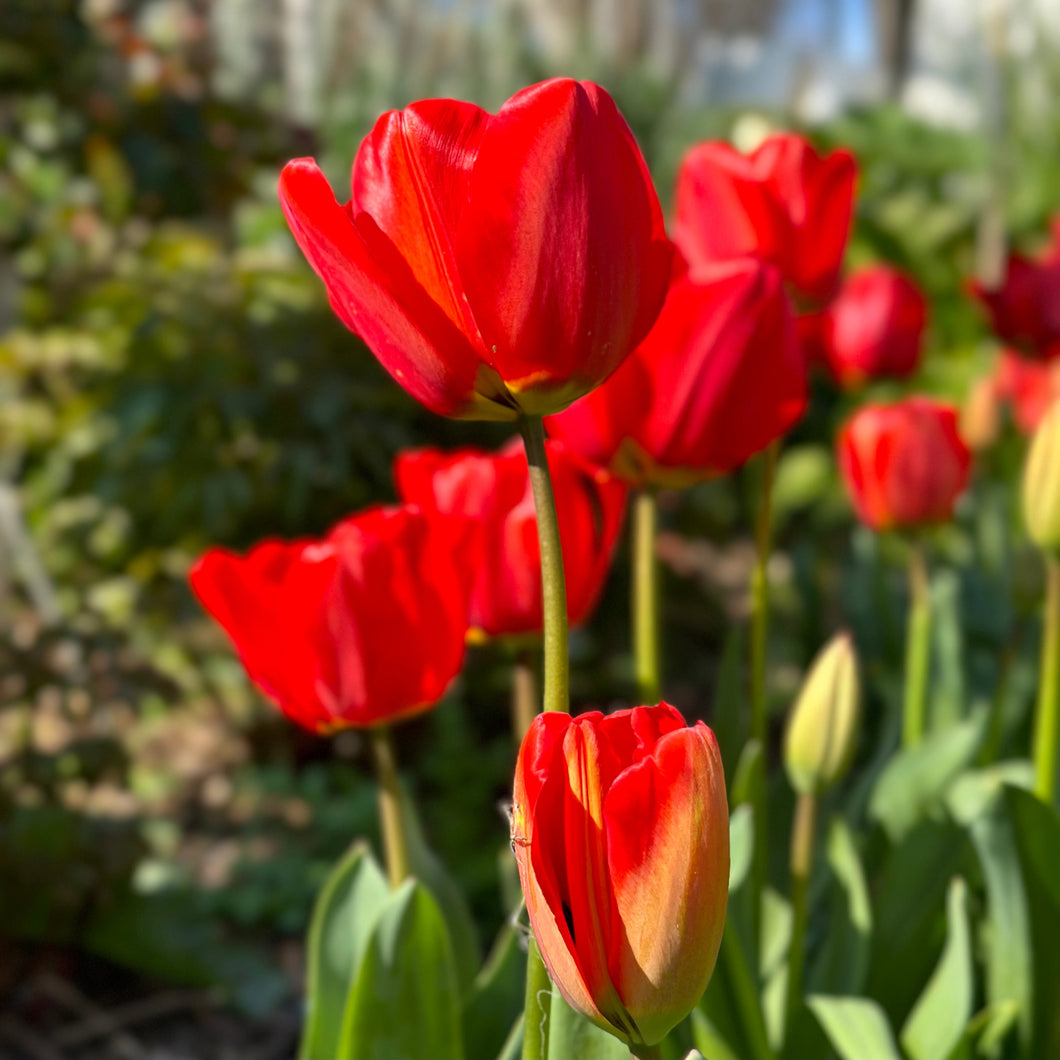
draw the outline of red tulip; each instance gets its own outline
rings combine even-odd
[[[440,699],[461,668],[465,642],[470,556],[467,523],[463,520],[428,516],[415,507],[375,508],[337,524],[322,540],[265,541],[243,556],[219,548],[207,552],[193,567],[189,578],[197,597],[230,636],[251,679],[294,721],[320,734],[350,726],[363,727],[391,722],[426,710]]]
[[[518,441],[493,454],[470,449],[449,453],[426,449],[401,453],[394,464],[398,492],[404,500],[438,512],[470,517],[478,527],[470,606],[471,635],[476,638],[541,632],[543,620],[539,541],[526,459]],[[561,443],[546,442],[556,502],[566,577],[568,616],[572,626],[587,620],[606,581],[624,513],[627,488],[608,472],[581,461]]]
[[[759,254],[779,267],[785,279],[803,300],[820,303],[832,296],[837,284],[851,224],[856,168],[854,157],[843,149],[821,157],[804,138],[789,134],[771,136],[748,156],[721,142],[705,142],[691,148],[683,159],[677,179],[674,239],[695,272],[702,264],[746,254]]]
[[[515,771],[512,838],[531,927],[552,980],[573,1007],[633,1046],[655,1044],[693,1008],[708,984],[721,940],[727,900],[729,864],[728,812],[722,764],[714,734],[702,721],[689,728],[675,708],[664,703],[604,715],[594,712],[573,718],[557,711],[537,716],[523,742]]]
[[[675,279],[659,319],[645,340],[608,382],[561,414],[548,418],[547,429],[588,459],[609,467],[636,484],[686,483],[728,472],[787,431],[805,410],[806,377],[795,321],[778,270],[754,258],[741,258]]]
[[[1060,350],[1060,246],[1055,246],[1037,261],[1018,254],[1009,255],[1004,282],[994,290],[973,282],[970,286],[973,293],[988,311],[994,332],[1003,340],[1032,355],[1046,357]]]
[[[1053,402],[1060,398],[1060,356],[1045,361],[1024,357],[1012,350],[1003,350],[999,356],[992,380],[995,397],[1003,404],[1007,404],[1011,409],[1013,421],[1020,432],[1027,435],[1034,433]]]
[[[300,158],[287,164],[280,179],[280,198],[293,235],[327,288],[332,307],[347,326],[360,335],[390,374],[415,398],[434,411],[456,417],[498,419],[556,411],[605,380],[651,327],[664,298],[670,259],[660,206],[639,147],[608,93],[592,83],[559,78],[523,89],[493,115],[470,103],[429,99],[383,115],[360,147],[353,164],[351,201],[341,207],[314,161]]]
[[[915,372],[919,364],[927,313],[926,300],[914,283],[902,273],[885,265],[874,265],[851,274],[843,283],[837,296],[823,311],[821,322],[821,355],[826,366],[837,381],[845,387],[857,387],[869,380],[885,377],[906,378]]]
[[[955,502],[967,484],[971,455],[957,428],[957,410],[952,406],[924,397],[912,397],[891,405],[866,405],[843,426],[838,439],[838,458],[842,475],[859,517],[873,529],[882,530],[943,521],[951,518]]]

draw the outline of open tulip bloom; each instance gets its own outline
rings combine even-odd
[[[564,412],[547,419],[548,430],[586,458],[607,466],[636,485],[685,484],[729,472],[785,433],[802,415],[806,402],[806,375],[795,319],[778,269],[758,259],[745,257],[676,274],[656,326],[609,381]]]
[[[951,518],[956,501],[967,484],[971,460],[970,451],[958,432],[956,407],[925,397],[912,397],[891,405],[868,405],[860,409],[842,428],[837,442],[840,470],[860,520],[878,531],[941,522]]]
[[[682,162],[677,179],[674,240],[693,268],[739,255],[757,254],[776,265],[801,301],[820,304],[832,296],[837,286],[852,219],[856,167],[852,154],[842,149],[822,157],[804,138],[789,133],[771,136],[748,156],[724,142],[704,142],[689,149]]]
[[[595,712],[573,717],[558,712],[538,716],[522,744],[516,769],[512,823],[512,839],[532,930],[552,979],[571,1006],[635,1048],[654,1045],[693,1008],[708,984],[721,941],[728,893],[729,845],[727,801],[721,760],[714,734],[702,721],[689,728],[675,708],[663,703],[604,715]]]
[[[556,78],[517,92],[494,116],[470,103],[429,99],[383,115],[362,143],[353,162],[350,200],[341,206],[314,160],[298,159],[284,167],[278,192],[294,238],[324,283],[334,312],[362,339],[397,382],[432,411],[460,418],[508,419],[557,411],[605,380],[649,330],[665,297],[671,254],[657,197],[641,152],[609,94],[592,83]]]
[[[375,508],[337,524],[322,540],[264,541],[244,556],[222,549],[211,549],[193,567],[189,580],[199,599],[230,636],[250,677],[293,721],[321,734],[349,726],[365,727],[386,724],[424,711],[437,703],[461,669],[464,654],[471,564],[469,526],[465,519],[426,514],[415,506]]]
[[[539,541],[526,459],[517,441],[494,454],[468,449],[447,454],[431,448],[400,453],[395,462],[395,479],[402,499],[439,513],[463,516],[473,520],[476,536],[476,557],[470,606],[470,634],[474,639],[541,632],[543,623],[542,583]],[[560,442],[549,441],[547,446],[567,579],[567,605],[570,624],[577,625],[588,619],[607,577],[624,515],[627,487],[608,471],[583,461]]]

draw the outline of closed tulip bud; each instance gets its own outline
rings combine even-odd
[[[1060,552],[1060,401],[1051,406],[1034,435],[1025,467],[1022,486],[1024,515],[1029,536],[1039,547],[1052,552]]]
[[[838,460],[844,483],[860,519],[878,532],[943,522],[951,518],[957,500],[967,484],[971,459],[969,448],[958,432],[956,407],[916,395],[890,405],[867,405],[858,410],[841,429],[837,441]]]
[[[673,707],[662,703],[603,715],[595,712],[573,717],[556,711],[537,716],[522,744],[515,773],[512,838],[531,927],[552,980],[573,1008],[635,1049],[657,1044],[696,1004],[710,980],[724,929],[729,870],[728,814],[722,763],[714,734],[701,722],[689,727]]]
[[[784,747],[784,765],[792,786],[801,793],[817,794],[836,784],[848,769],[856,747],[860,705],[860,693],[856,652],[849,634],[843,633],[833,638],[817,655],[805,680],[790,716]]]

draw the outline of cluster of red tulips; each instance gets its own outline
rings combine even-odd
[[[545,1055],[549,976],[569,1005],[641,1056],[649,1056],[706,990],[722,940],[730,869],[726,786],[715,736],[701,721],[691,726],[660,697],[658,592],[655,567],[656,493],[727,474],[760,453],[763,472],[752,638],[751,737],[763,744],[769,490],[780,441],[807,409],[809,371],[820,367],[845,391],[882,377],[907,378],[918,366],[927,313],[925,300],[910,278],[883,264],[842,275],[858,172],[846,150],[821,156],[799,135],[772,135],[748,156],[718,142],[689,149],[678,174],[670,237],[644,158],[610,96],[595,84],[559,79],[526,88],[493,115],[469,103],[430,99],[381,116],[353,159],[350,200],[342,205],[312,159],[294,160],[282,172],[279,195],[293,235],[324,284],[333,310],[411,396],[446,417],[511,421],[523,437],[497,452],[418,450],[399,454],[393,472],[401,504],[353,514],[319,540],[265,541],[244,556],[213,549],[191,572],[193,590],[231,638],[251,678],[291,719],[321,735],[350,725],[366,730],[377,755],[389,879],[397,888],[410,872],[390,726],[436,705],[461,670],[466,644],[499,637],[544,644],[544,691],[524,693],[515,720],[521,743],[514,779],[511,837],[531,929],[522,1055]],[[950,518],[972,462],[953,407],[918,395],[888,406],[864,405],[838,436],[838,464],[858,517],[875,530],[913,528]],[[642,705],[608,714],[569,714],[567,627],[587,620],[608,576],[630,493],[633,497],[634,655]],[[1045,405],[1026,373],[1051,373],[1044,355],[1060,349],[1060,301],[1039,294],[1060,272],[1060,242],[1038,262],[1012,257],[1003,287],[979,293],[1000,336],[1014,346],[989,384],[989,398],[1014,402],[1019,423],[1034,426]],[[839,777],[853,750],[858,678],[850,642],[840,637],[821,657],[788,740],[789,772],[809,801]],[[923,670],[912,657],[904,740],[916,744],[924,727]]]

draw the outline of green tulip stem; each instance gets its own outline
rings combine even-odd
[[[923,738],[925,728],[931,641],[931,616],[930,583],[922,545],[917,541],[912,544],[909,559],[910,608],[908,618],[905,669],[905,685],[902,742],[905,748],[917,746]]]
[[[1046,555],[1046,592],[1042,638],[1040,680],[1034,731],[1035,793],[1049,805],[1054,801],[1056,789],[1056,769],[1058,746],[1060,739],[1060,561],[1052,555]]]
[[[525,447],[536,514],[541,559],[544,623],[544,674],[543,707],[545,711],[569,711],[568,623],[563,561],[556,508],[546,452],[543,422],[541,416],[520,416],[519,424]]]
[[[639,1060],[661,1060],[661,1043],[657,1043],[653,1045],[630,1046],[630,1053]]]
[[[758,513],[756,527],[756,561],[752,572],[751,589],[750,705],[751,715],[750,736],[766,747],[765,675],[766,671],[769,604],[768,566],[771,547],[772,496],[779,451],[779,440],[774,440],[763,453]]]
[[[522,1060],[547,1060],[552,992],[552,985],[535,939],[531,936],[529,940],[524,1017]]]
[[[533,660],[528,649],[519,649],[512,671],[511,708],[513,733],[517,746],[521,744],[534,718],[538,712],[538,692]]]
[[[388,876],[392,889],[396,889],[409,874],[408,842],[402,805],[402,793],[393,743],[389,726],[375,726],[368,730],[379,788],[378,795],[380,822]]]
[[[658,566],[655,548],[657,528],[657,504],[655,494],[645,489],[637,493],[634,502],[632,547],[633,555],[632,600],[635,669],[638,700],[641,704],[650,705],[659,702],[661,691],[659,644],[659,601]]]
[[[810,793],[800,793],[796,802],[790,856],[792,918],[792,931],[788,962],[788,971],[785,1013],[785,1039],[790,1036],[793,1019],[802,998],[806,932],[808,919],[808,893],[813,861],[814,838],[817,810],[817,795]]]

